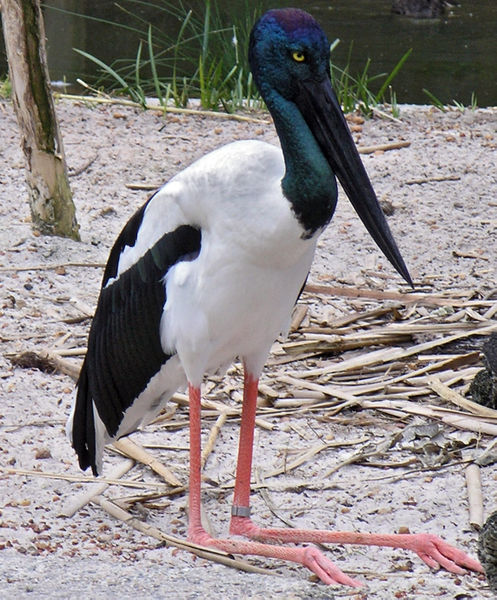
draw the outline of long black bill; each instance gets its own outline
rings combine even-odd
[[[340,182],[354,208],[377,245],[401,276],[412,286],[412,280],[385,218],[349,130],[344,115],[327,76],[323,81],[308,80],[300,83],[300,92],[295,101],[308,125],[319,144],[333,171]]]

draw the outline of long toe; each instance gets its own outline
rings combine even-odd
[[[363,587],[362,583],[350,577],[344,573],[331,561],[315,547],[310,546],[303,549],[303,557],[302,564],[312,571],[326,584],[336,584],[345,585],[353,587]]]
[[[314,546],[302,547],[290,547],[272,544],[266,544],[258,542],[237,540],[226,538],[213,538],[200,527],[190,530],[189,539],[198,544],[217,548],[231,554],[256,555],[299,563],[311,570],[324,584],[336,584],[354,587],[362,587],[361,583],[345,574],[331,561],[327,558]]]
[[[466,572],[464,568],[478,572],[483,572],[483,569],[479,562],[471,557],[463,551],[456,548],[445,542],[437,536],[430,534],[412,534],[412,548],[424,562],[433,568],[440,566],[453,573],[462,574]]]

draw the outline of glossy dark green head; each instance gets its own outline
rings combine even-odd
[[[311,78],[322,80],[329,75],[329,42],[321,27],[308,13],[298,9],[269,10],[255,25],[252,31],[249,48],[249,61],[256,84],[264,96],[275,90],[287,100],[293,100],[299,92],[299,82]]]
[[[412,285],[408,271],[391,233],[350,133],[340,106],[331,85],[329,70],[329,42],[324,32],[312,16],[299,9],[287,8],[267,11],[255,24],[251,33],[249,48],[249,60],[254,79],[273,117],[285,157],[287,172],[282,183],[283,190],[308,235],[312,235],[326,224],[332,216],[336,201],[336,187],[333,174],[338,178],[348,197],[373,239],[402,277]]]

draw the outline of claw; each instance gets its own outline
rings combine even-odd
[[[478,561],[472,558],[464,552],[448,544],[438,537],[432,534],[378,534],[347,532],[337,532],[322,530],[283,529],[279,528],[269,529],[257,527],[248,517],[233,517],[232,522],[231,533],[245,536],[262,541],[282,543],[298,543],[302,542],[323,543],[360,544],[386,546],[414,551],[430,568],[436,569],[441,567],[455,574],[464,574],[466,569],[478,572],[483,572],[483,568]],[[313,570],[324,580],[318,572]]]
[[[311,570],[325,584],[334,584],[347,585],[353,587],[362,587],[361,582],[350,577],[341,571],[337,566],[315,547],[311,546],[295,548],[249,541],[242,541],[231,539],[213,538],[199,525],[190,529],[189,534],[189,540],[202,546],[217,548],[230,554],[256,555],[299,563]]]
[[[304,556],[302,564],[312,571],[326,584],[336,584],[347,585],[353,587],[361,587],[364,585],[357,580],[350,577],[344,573],[331,561],[327,558],[315,547],[310,546],[303,549],[304,551]]]
[[[452,546],[434,534],[368,534],[345,532],[332,532],[320,530],[272,529],[264,529],[257,526],[247,517],[232,517],[231,533],[271,543],[247,542],[228,540],[214,540],[202,530],[193,532],[197,543],[212,545],[231,553],[254,554],[301,563],[313,572],[323,583],[345,585],[358,588],[362,586],[361,582],[346,575],[330,560],[314,546],[291,548],[275,544],[304,542],[325,543],[348,543],[396,547],[414,551],[430,568],[443,568],[450,572],[460,575],[466,573],[464,568],[478,572],[483,572],[483,568],[478,561],[472,558],[464,552]]]
[[[463,567],[478,572],[483,572],[483,568],[478,561],[472,558],[464,552],[452,546],[433,534],[411,534],[410,539],[410,548],[415,551],[420,558],[431,568],[442,567],[448,571],[457,574],[462,574],[467,573]]]

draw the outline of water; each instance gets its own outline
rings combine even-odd
[[[445,18],[434,20],[414,20],[390,14],[391,0],[301,0],[298,5],[312,13],[322,25],[331,40],[339,37],[341,41],[332,56],[339,66],[345,65],[352,42],[351,69],[352,74],[361,72],[367,58],[371,59],[370,74],[389,72],[407,49],[413,48],[413,52],[393,83],[398,102],[429,104],[429,99],[422,90],[426,88],[444,103],[451,103],[455,100],[469,105],[473,91],[480,106],[497,105],[497,2],[493,0],[463,0]],[[72,50],[73,47],[85,50],[109,64],[119,57],[135,57],[137,45],[136,36],[108,25],[47,9],[45,15],[49,64],[52,80],[75,81],[77,76],[90,81],[94,72],[94,66]],[[123,21],[123,13],[115,8],[114,0],[47,0],[46,4],[114,21]],[[157,20],[157,15],[142,8],[141,13],[171,32],[175,25],[171,18],[164,18],[162,23]],[[263,2],[264,8],[286,6],[292,1]],[[0,54],[0,73],[6,72],[5,55],[2,47]],[[230,6],[243,6],[246,0],[231,0]],[[184,1],[187,7],[196,3]]]

